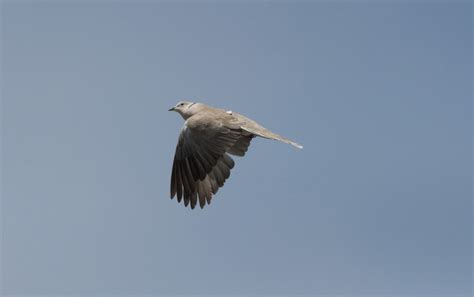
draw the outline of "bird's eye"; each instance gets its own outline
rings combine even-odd
[[[181,103],[180,106],[184,106],[184,103]]]

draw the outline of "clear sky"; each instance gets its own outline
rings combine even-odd
[[[41,3],[7,1],[2,4],[2,114],[2,242],[1,246],[2,292],[6,294],[148,294],[153,297],[165,294],[341,294],[468,295],[472,288],[471,66],[472,10],[470,2],[437,1],[369,2],[266,2],[198,3],[83,1],[73,2],[45,1]],[[166,111],[180,99],[202,102],[248,115],[265,126],[306,146],[303,150],[269,140],[255,139],[245,158],[237,158],[231,177],[208,208],[191,210],[169,199],[170,170],[178,134],[183,122],[177,114]]]

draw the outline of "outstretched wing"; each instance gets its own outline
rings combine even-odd
[[[185,124],[180,134],[173,163],[171,182],[171,189],[170,193],[172,198],[176,195],[179,203],[183,199],[186,207],[190,202],[191,208],[195,207],[198,200],[201,208],[210,203],[213,194],[217,192],[219,188],[223,186],[225,181],[230,175],[230,171],[234,165],[234,161],[226,152],[234,146],[242,137],[240,129],[232,129],[208,120],[205,122],[200,122],[198,118],[194,119],[190,118]]]

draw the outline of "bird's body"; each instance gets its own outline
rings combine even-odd
[[[230,171],[235,163],[229,155],[244,156],[252,139],[257,136],[280,141],[290,144],[298,148],[302,148],[302,146],[288,139],[274,133],[263,127],[256,122],[244,116],[234,112],[212,107],[201,103],[180,102],[170,110],[178,112],[185,119],[185,123],[181,131],[173,163],[171,182],[171,199],[176,195],[179,203],[183,198],[186,207],[190,204],[193,209],[196,205],[198,200],[201,208],[210,203],[213,196],[224,183],[230,175]]]

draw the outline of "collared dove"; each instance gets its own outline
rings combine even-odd
[[[173,162],[171,180],[171,200],[176,195],[179,204],[183,198],[186,207],[190,204],[193,210],[198,200],[201,208],[210,203],[213,195],[217,193],[218,189],[223,186],[226,180],[230,175],[230,171],[234,166],[234,160],[228,155],[244,156],[252,139],[257,136],[284,142],[301,149],[302,146],[290,140],[268,130],[249,118],[234,112],[216,108],[200,103],[182,101],[168,111],[176,111],[184,118],[185,122],[180,134]]]

